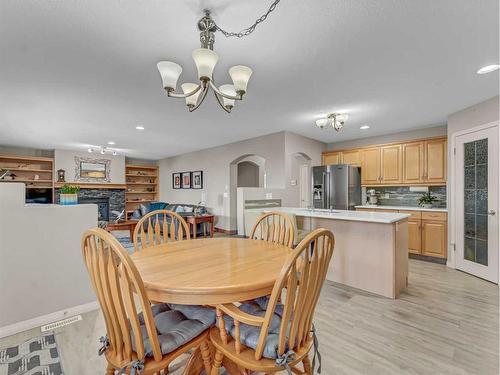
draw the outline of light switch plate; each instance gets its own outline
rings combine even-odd
[[[266,199],[272,199],[272,193],[266,193]]]

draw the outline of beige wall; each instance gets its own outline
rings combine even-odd
[[[83,312],[82,306],[94,305],[95,297],[84,264],[80,248],[81,237],[85,230],[97,226],[97,206],[92,204],[71,206],[49,205],[25,205],[25,185],[21,183],[0,183],[0,283],[2,290],[2,301],[0,305],[0,337],[45,324],[63,318],[64,311]],[[41,316],[47,316],[47,320]]]
[[[170,203],[189,203],[194,204],[203,201],[210,211],[216,215],[218,220],[216,224],[217,228],[236,230],[236,211],[231,216],[231,194],[236,201],[236,192],[231,193],[230,164],[237,159],[245,155],[258,155],[265,159],[265,178],[268,188],[282,189],[286,187],[288,191],[290,177],[292,174],[291,155],[297,152],[302,152],[306,154],[318,164],[320,164],[321,153],[327,145],[292,133],[280,132],[225,145],[160,160],[160,199]],[[203,170],[204,187],[202,190],[186,189],[172,189],[172,172]],[[284,204],[298,205],[299,194],[297,189],[291,189]]]
[[[111,161],[110,166],[110,183],[119,184],[125,184],[125,156],[117,155],[118,156],[108,155],[102,155],[98,153],[93,153],[65,150],[55,150],[54,154],[55,162],[55,170],[61,169],[65,170],[65,178],[67,182],[75,182],[74,178],[76,169],[75,156],[92,158],[97,159],[106,159]],[[57,174],[55,174],[55,179],[57,179]]]
[[[447,125],[439,125],[441,126],[436,126],[413,130],[410,131],[398,132],[380,136],[370,137],[341,142],[332,143],[328,144],[328,150],[339,150],[366,146],[380,144],[404,141],[441,136],[445,136],[447,133]]]

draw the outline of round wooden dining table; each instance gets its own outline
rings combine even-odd
[[[264,241],[239,238],[209,238],[165,243],[135,252],[131,256],[143,280],[149,299],[156,302],[202,305],[213,305],[247,300],[271,294],[272,289],[288,256],[292,250],[285,246]],[[203,363],[199,347],[192,354],[183,371],[183,375],[199,375],[203,370]],[[229,375],[237,375],[241,373],[235,364],[226,357],[222,363]]]
[[[264,241],[240,238],[208,238],[164,243],[136,252],[131,256],[143,280],[148,296],[152,301],[196,305],[211,305],[241,301],[269,295],[291,249],[285,246]]]

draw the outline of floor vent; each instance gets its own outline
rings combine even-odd
[[[82,315],[78,315],[48,324],[41,327],[41,332],[51,331],[57,328],[58,328],[77,322],[82,320]]]

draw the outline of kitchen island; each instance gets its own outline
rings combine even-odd
[[[287,213],[295,217],[299,230],[307,232],[319,228],[325,228],[331,230],[335,237],[335,244],[333,258],[330,264],[326,279],[390,298],[397,298],[402,290],[407,287],[408,265],[408,239],[407,220],[410,215],[399,213],[346,211],[342,210],[328,210],[281,207],[271,210]],[[263,209],[262,212],[269,212],[270,210]]]

